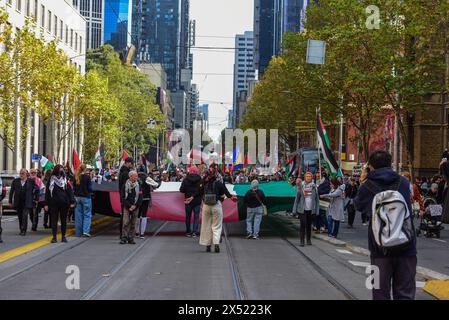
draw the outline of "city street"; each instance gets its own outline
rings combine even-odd
[[[269,217],[262,222],[261,240],[248,240],[244,238],[244,222],[226,224],[220,253],[206,253],[203,247],[198,245],[198,239],[185,237],[182,223],[152,221],[145,240],[137,240],[137,245],[118,245],[117,219],[105,222],[95,227],[94,235],[91,239],[70,237],[68,244],[50,244],[0,263],[0,299],[115,299],[124,300],[145,299],[206,300],[238,300],[255,299],[259,300],[300,299],[348,300],[371,299],[370,291],[365,286],[366,277],[365,268],[369,261],[368,257],[348,251],[315,238],[312,246],[300,247],[297,232],[277,219]],[[5,243],[0,245],[0,259],[15,246],[20,248],[48,235],[47,231],[40,231],[31,237],[21,237],[17,235],[17,221],[11,217],[4,217],[4,235]],[[80,273],[80,290],[69,290],[66,286],[66,268],[70,265],[78,266]],[[416,299],[425,300],[435,298],[423,291],[425,280],[418,275]],[[447,259],[439,255],[439,271],[445,270]],[[435,242],[435,252],[439,252],[440,244]],[[342,239],[349,233],[342,231]],[[430,265],[437,269],[438,263]]]

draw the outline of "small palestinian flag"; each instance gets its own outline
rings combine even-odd
[[[54,166],[54,165],[50,160],[43,156],[41,156],[40,163],[44,171],[47,171],[53,168]]]
[[[331,149],[330,142],[323,124],[320,114],[318,112],[317,117],[317,134],[319,146],[325,160],[329,167],[330,173],[332,175],[338,175],[340,171],[339,166],[335,159],[335,158]]]

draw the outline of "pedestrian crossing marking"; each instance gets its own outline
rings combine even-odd
[[[353,253],[347,250],[340,249],[336,249],[337,252],[344,254],[348,254],[352,255]]]
[[[349,260],[348,262],[355,266],[363,267],[367,267],[371,265],[369,262],[353,261]]]

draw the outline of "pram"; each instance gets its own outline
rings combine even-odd
[[[418,237],[422,233],[425,237],[429,237],[436,236],[436,238],[440,238],[440,231],[444,229],[444,227],[442,224],[442,205],[437,204],[436,199],[428,197],[424,199],[424,205],[425,211],[423,215],[421,216],[421,220],[419,226],[416,231]]]

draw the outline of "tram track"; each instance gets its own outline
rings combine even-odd
[[[234,294],[237,300],[246,300],[248,299],[241,275],[238,267],[236,258],[233,250],[232,245],[229,239],[226,225],[224,225],[223,228],[224,241],[227,248],[227,252],[230,270],[231,271]]]
[[[101,235],[107,232],[112,229],[117,227],[118,222],[110,222],[107,226],[101,225],[97,227],[102,230],[88,238],[83,238],[79,241],[75,243],[68,242],[62,250],[55,252],[50,255],[37,260],[37,261],[1,278],[0,279],[0,283],[3,283],[16,277],[26,272],[31,269],[49,261],[63,254],[68,251],[78,247],[88,242],[96,237]]]
[[[351,300],[358,300],[358,298],[341,284],[341,283],[319,265],[311,258],[305,253],[301,250],[278,229],[280,228],[274,228],[274,224],[281,228],[285,227],[277,221],[273,221],[273,219],[269,219],[268,224],[272,230],[279,234],[280,239],[281,239],[286,243],[297,253],[302,257],[328,282],[336,289],[344,295],[346,299]],[[322,249],[318,248],[319,250],[327,255],[347,268],[349,267],[326,253]]]
[[[104,288],[113,280],[114,276],[124,268],[142,249],[156,237],[157,237],[162,230],[168,225],[168,221],[163,222],[156,230],[151,237],[148,237],[142,242],[133,250],[118,264],[110,271],[107,277],[103,277],[99,280],[91,287],[87,291],[79,300],[90,300],[95,299],[96,296],[101,293]]]

